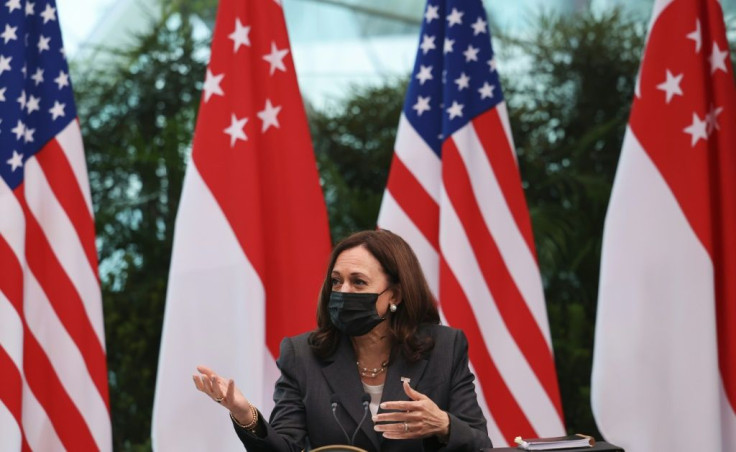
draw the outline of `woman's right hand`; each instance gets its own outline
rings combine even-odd
[[[196,366],[200,375],[192,375],[196,388],[208,396],[228,409],[237,422],[243,425],[249,425],[253,420],[253,415],[250,407],[250,403],[236,387],[232,379],[226,380],[207,367],[203,366]]]

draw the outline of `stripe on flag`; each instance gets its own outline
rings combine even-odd
[[[555,436],[565,433],[544,298],[529,218],[490,41],[486,15],[481,1],[430,0],[427,5],[415,67],[398,130],[395,153],[377,225],[402,235],[416,251],[430,285],[439,300],[443,317],[453,326],[464,330],[470,341],[470,361],[476,373],[481,404],[489,421],[489,433],[495,445],[509,445],[515,436]]]
[[[46,2],[43,16],[39,6],[28,3],[25,8],[9,3],[0,7],[0,21],[7,29],[1,56],[0,82],[4,102],[0,114],[0,261],[0,370],[5,377],[0,396],[0,450],[111,450],[112,442],[101,293],[97,267],[94,226],[84,153],[54,1]]]

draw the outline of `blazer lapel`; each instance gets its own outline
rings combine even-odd
[[[330,388],[339,398],[339,405],[347,412],[357,425],[363,417],[364,411],[360,396],[365,392],[355,363],[356,359],[352,346],[347,338],[343,337],[339,346],[332,358],[332,362],[323,367],[322,371]],[[373,428],[370,411],[360,428],[370,440],[377,451],[380,447],[377,434]],[[352,436],[354,429],[350,429],[346,432]],[[341,410],[337,409],[338,416]]]

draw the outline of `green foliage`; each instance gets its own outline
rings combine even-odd
[[[114,444],[116,450],[150,450],[150,421],[174,222],[182,185],[186,156],[191,138],[205,65],[194,58],[195,51],[203,46],[194,41],[190,24],[185,16],[166,15],[129,51],[119,52],[113,63],[93,69],[73,67],[79,117],[85,142],[96,222],[104,307]]]
[[[170,1],[158,1],[164,9],[164,16],[179,15],[187,17],[194,15],[200,20],[210,25],[214,24],[217,11],[218,0],[174,0]]]
[[[518,52],[528,57],[523,75],[506,77],[504,84],[522,176],[533,224],[540,268],[543,278],[566,425],[570,432],[583,431],[599,436],[590,409],[590,376],[602,232],[607,204],[626,125],[644,38],[645,24],[626,17],[618,9],[600,16],[588,14],[563,18],[546,16],[539,19],[535,34],[527,40],[509,40],[509,53]]]
[[[396,130],[402,107],[407,84],[402,80],[394,80],[380,86],[356,88],[343,105],[326,111],[310,110],[309,117],[316,156],[327,206],[332,237],[336,241],[357,230],[375,228],[377,215],[384,189],[393,152]]]

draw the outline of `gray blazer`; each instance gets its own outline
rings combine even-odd
[[[331,402],[336,394],[340,401],[336,415],[351,438],[365,412],[361,399],[364,391],[356,365],[356,359],[349,339],[343,338],[335,353],[328,360],[320,360],[312,352],[308,343],[309,333],[282,340],[280,354],[277,364],[281,371],[274,393],[275,406],[269,422],[263,422],[264,438],[253,435],[234,424],[236,432],[248,451],[297,451],[332,444],[347,444],[346,437],[332,415]],[[402,387],[401,376],[410,378],[412,387],[430,398],[443,410],[449,412],[450,422],[449,444],[443,446],[434,437],[422,440],[385,440],[374,428],[370,411],[356,435],[355,445],[370,451],[478,450],[493,447],[487,434],[486,421],[477,402],[473,375],[468,368],[468,343],[462,330],[436,325],[424,325],[420,332],[434,337],[435,347],[425,358],[413,363],[406,362],[401,353],[396,353],[387,371],[382,401],[409,400]]]

